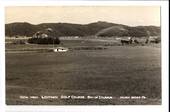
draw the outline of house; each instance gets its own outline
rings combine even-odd
[[[34,34],[32,38],[28,39],[28,43],[35,44],[60,44],[60,39],[56,36],[55,31],[54,31],[50,28],[46,28],[46,29],[39,31]]]
[[[53,33],[51,29],[50,31],[48,27],[47,29],[40,31],[36,32],[33,36],[33,38],[44,38],[53,37]]]

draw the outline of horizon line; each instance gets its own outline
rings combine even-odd
[[[97,21],[86,23],[82,24],[84,23],[78,23],[64,22],[48,22],[36,23],[38,24],[24,21],[21,22],[20,20],[20,22],[18,21],[16,22],[5,23],[5,26],[7,24],[20,23],[27,23],[33,25],[47,24],[59,24],[57,23],[66,24],[71,24],[82,25],[86,25],[94,23],[99,23],[100,22],[114,24],[128,26],[132,27],[143,26],[152,26],[161,27],[161,25],[151,25],[153,24],[147,25],[130,25],[118,23],[116,23],[105,21]]]

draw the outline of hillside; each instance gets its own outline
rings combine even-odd
[[[99,31],[96,35],[99,36],[128,36],[129,34],[128,30],[126,29],[122,26],[113,26],[106,28]]]
[[[61,23],[44,23],[36,25],[24,22],[19,22],[7,24],[5,24],[5,35],[9,37],[16,36],[28,36],[28,37],[32,36],[35,32],[46,29],[47,28],[51,28],[54,30],[57,37],[62,36],[89,36],[93,35],[102,36],[135,36],[139,37],[143,36],[147,36],[149,31],[149,35],[153,36],[157,36],[160,35],[160,27],[152,26],[142,26],[132,27],[124,25],[112,23],[104,22],[100,21],[98,22],[87,24],[82,25],[82,24]]]

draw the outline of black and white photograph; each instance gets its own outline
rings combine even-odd
[[[161,6],[136,6],[131,6],[6,6],[5,10],[5,85],[6,105],[162,105],[162,98],[161,49]]]

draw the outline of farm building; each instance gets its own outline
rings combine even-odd
[[[53,37],[54,35],[53,31],[54,32],[51,28],[50,28],[47,28],[47,29],[40,31],[36,32],[33,36],[33,38],[42,38]]]
[[[156,36],[146,36],[148,37],[144,36],[146,37],[130,37],[116,38],[116,40],[121,40],[119,41],[123,44],[121,45],[128,44],[143,44],[156,43],[160,43],[161,39],[160,37]]]
[[[133,40],[134,43],[143,43],[147,44],[152,43],[158,43],[162,40],[157,36],[151,36],[147,37],[134,37]]]
[[[28,39],[28,43],[39,44],[60,44],[60,42],[59,38],[55,36],[55,30],[54,32],[51,28],[47,28],[47,29],[40,31],[36,32],[33,36],[32,38]]]

